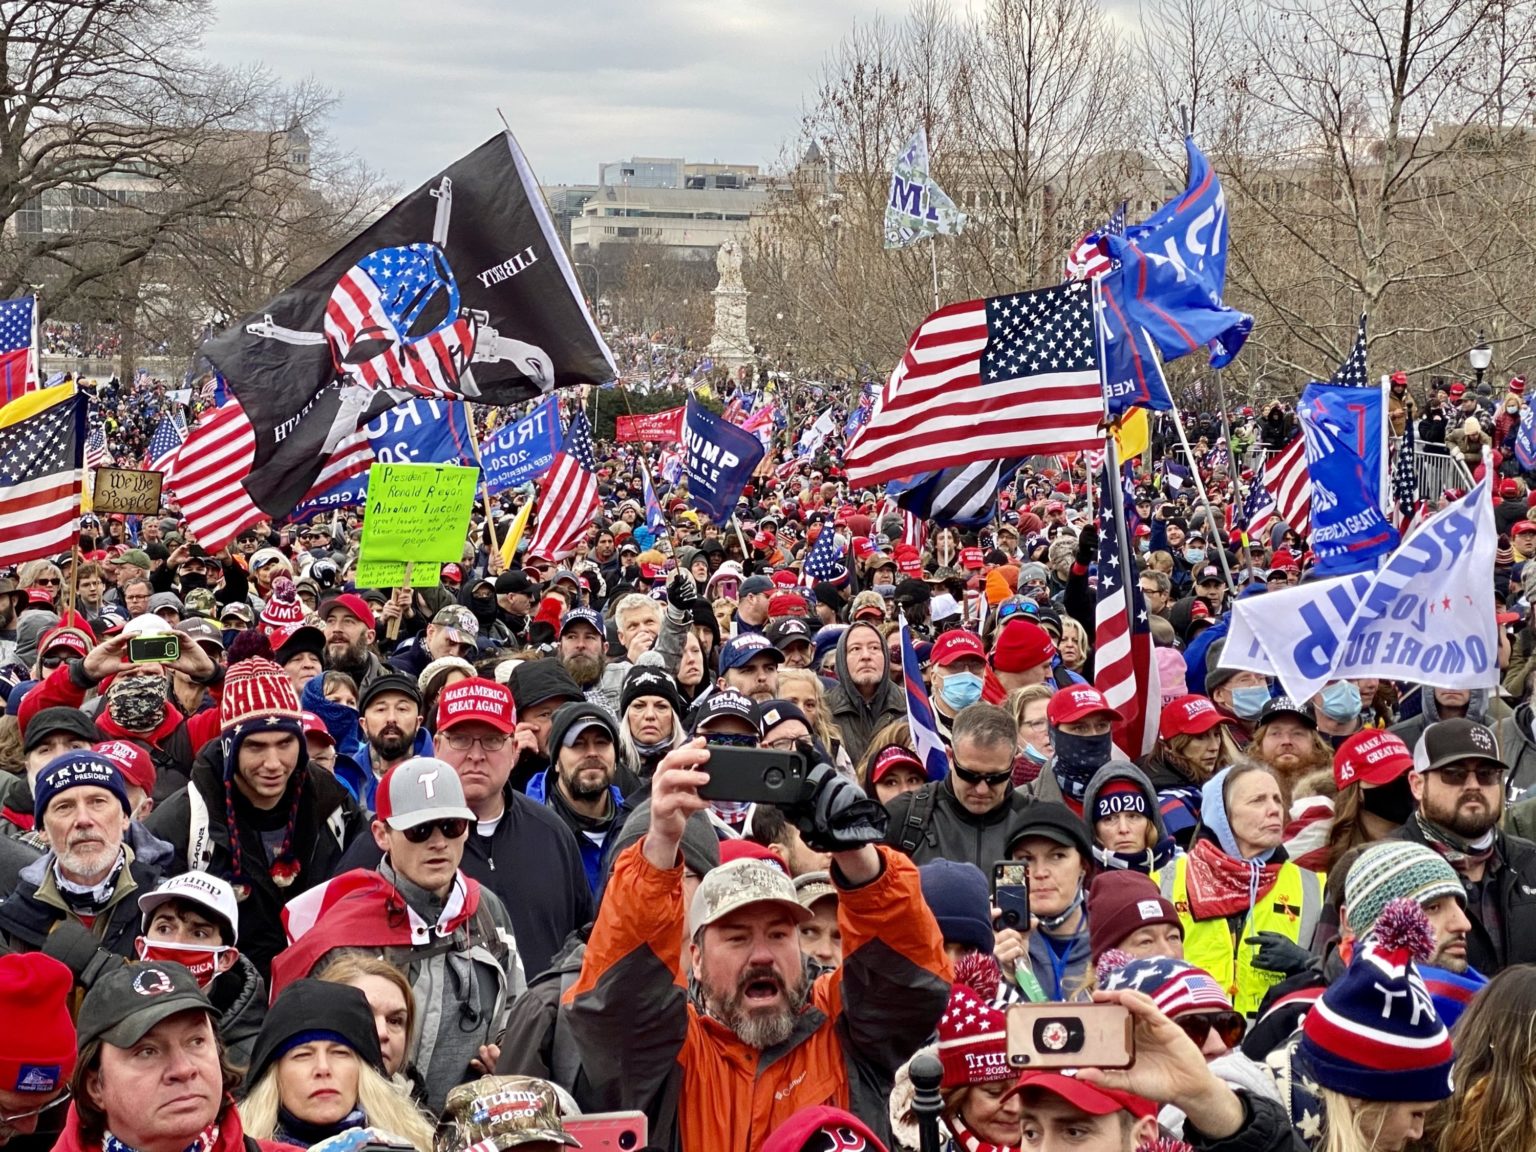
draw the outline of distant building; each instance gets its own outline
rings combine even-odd
[[[599,184],[587,194],[585,186],[545,190],[557,219],[568,210],[566,237],[575,259],[591,259],[607,244],[642,243],[663,247],[673,256],[684,259],[712,259],[720,244],[729,239],[745,241],[755,221],[767,214],[772,186],[756,165],[687,162],[681,158],[636,157],[599,165]]]

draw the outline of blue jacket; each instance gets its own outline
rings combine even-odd
[[[583,832],[575,832],[590,889],[595,896],[599,888],[601,879],[601,863],[608,849],[618,837],[629,811],[617,786],[611,786],[610,791],[615,807],[615,815],[600,845]],[[546,790],[546,781],[549,769],[532,776],[527,786],[526,794],[530,799],[547,806],[553,806]]]

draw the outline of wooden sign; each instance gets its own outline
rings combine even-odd
[[[163,476],[162,472],[100,467],[94,470],[94,487],[92,497],[92,505],[95,512],[103,514],[110,513],[153,515],[159,512]]]

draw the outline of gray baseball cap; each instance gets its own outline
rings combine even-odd
[[[760,903],[780,905],[798,924],[811,918],[811,912],[799,902],[794,883],[781,867],[763,860],[749,858],[736,860],[710,870],[700,883],[689,910],[688,932],[691,937],[702,928],[741,908]]]

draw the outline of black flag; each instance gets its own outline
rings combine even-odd
[[[509,132],[493,138],[401,201],[381,219],[260,311],[207,342],[202,352],[221,372],[255,432],[255,454],[245,486],[254,501],[274,518],[286,515],[305,495],[333,449],[364,422],[415,396],[501,405],[519,403],[559,387],[612,381],[616,374],[611,354],[592,321],[525,158]]]

